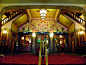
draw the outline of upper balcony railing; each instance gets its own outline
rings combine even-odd
[[[5,18],[2,18],[2,25],[3,25],[14,18],[15,17],[21,14],[21,12],[13,12],[11,15]]]
[[[85,20],[81,18],[75,14],[71,12],[66,12],[63,14],[65,14],[70,17],[72,18],[79,23],[84,26],[85,26]]]

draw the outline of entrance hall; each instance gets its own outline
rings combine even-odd
[[[46,2],[43,0],[40,1],[38,0],[35,2],[31,0],[30,2],[30,0],[26,2],[22,0],[20,1],[21,2],[12,0],[14,1],[9,0],[9,3],[8,1],[4,1],[1,0],[0,3],[0,62],[1,60],[0,65],[13,65],[17,64],[19,65],[23,64],[30,65],[34,64],[37,65],[48,65],[69,64],[86,64],[86,58],[85,60],[86,52],[86,7],[85,3],[86,4],[85,0],[83,2],[79,0],[78,2],[75,0],[73,2],[73,3],[68,0],[64,2],[65,1],[58,1],[58,4],[56,0],[50,1],[46,1]],[[68,3],[64,4],[63,3],[65,3],[66,2]],[[8,3],[6,4],[5,2],[6,2]],[[50,2],[51,2],[53,3],[51,4]],[[62,3],[61,5],[59,3]],[[12,3],[15,2],[14,4]],[[35,3],[38,2],[37,4]],[[5,4],[3,4],[4,2]],[[42,3],[39,3],[40,2]]]

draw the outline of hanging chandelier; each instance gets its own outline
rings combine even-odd
[[[47,14],[47,10],[43,9],[41,9],[40,12],[41,20],[45,20],[46,14]]]

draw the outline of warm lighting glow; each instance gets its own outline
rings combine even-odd
[[[2,20],[4,19],[3,17]]]
[[[60,38],[62,38],[62,35],[60,35]]]
[[[41,16],[46,16],[46,14],[41,14]]]
[[[45,13],[43,14],[47,14],[47,11],[45,9],[41,9],[40,12],[40,14]]]
[[[42,20],[44,20],[43,18]]]
[[[23,40],[24,40],[24,37],[20,38]]]
[[[50,37],[53,37],[53,33],[50,33]]]
[[[85,32],[81,31],[80,30],[79,34],[83,34]]]
[[[42,17],[40,18],[44,18],[46,17]]]
[[[3,25],[3,20],[2,23]]]
[[[43,9],[41,9],[40,12],[41,19],[44,20],[47,13],[47,10]]]
[[[62,41],[60,41],[60,44],[62,44]]]
[[[34,33],[31,35],[34,37],[37,35]]]
[[[3,30],[3,33],[7,33],[7,31],[5,30]]]

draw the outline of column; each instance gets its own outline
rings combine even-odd
[[[35,42],[36,44],[35,40],[36,42],[35,38],[37,37],[32,37],[32,53],[34,53],[35,55],[36,51],[36,45]]]
[[[50,46],[49,53],[53,54],[51,53],[55,52],[53,50],[54,48],[53,47],[54,41],[53,43],[54,37],[50,37]]]

